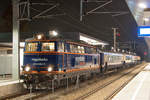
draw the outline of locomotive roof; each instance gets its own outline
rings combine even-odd
[[[42,42],[46,42],[55,41],[59,41],[66,42],[66,43],[78,45],[91,47],[96,48],[96,46],[92,45],[89,44],[83,41],[79,40],[72,40],[59,38],[55,38],[45,39],[41,39],[41,40],[34,38],[29,38],[24,41],[26,42],[40,42],[38,41]]]

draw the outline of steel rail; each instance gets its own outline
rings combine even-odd
[[[14,98],[25,95],[29,93],[28,91],[24,91],[26,92],[17,93],[5,96],[0,97],[0,100],[6,100]]]

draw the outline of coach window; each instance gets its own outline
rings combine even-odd
[[[96,53],[96,48],[93,48],[93,52]]]
[[[91,52],[93,55],[94,51],[93,48],[91,48]]]
[[[38,45],[38,43],[27,43],[26,47],[26,51],[37,51]]]
[[[75,53],[76,52],[75,45],[72,45],[71,43],[70,47],[70,51],[73,53]]]
[[[82,47],[78,46],[78,53],[81,53],[81,48]]]
[[[48,43],[42,43],[42,47],[41,51],[55,51],[55,43],[54,42],[50,42]]]
[[[92,53],[96,53],[96,48],[91,48]]]
[[[66,52],[70,52],[69,44],[64,44],[65,53]]]
[[[91,48],[87,47],[86,49],[88,54],[89,53],[90,55],[91,51]]]
[[[58,42],[58,52],[64,52],[64,43],[62,42]]]
[[[88,53],[87,47],[83,47],[85,48],[85,53]]]
[[[84,47],[82,45],[81,49],[81,53],[85,53]]]
[[[74,45],[70,44],[70,52],[73,52],[73,46]]]
[[[78,53],[78,46],[76,45],[74,45],[74,53]]]
[[[70,50],[72,53],[76,53],[76,46],[71,44],[70,46]]]

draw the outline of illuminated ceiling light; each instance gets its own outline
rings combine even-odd
[[[42,39],[42,35],[37,35],[37,39]]]
[[[138,7],[139,5],[139,7],[144,9],[147,8],[147,5],[143,3],[139,3]]]
[[[88,44],[95,45],[108,45],[108,44],[101,41],[101,42],[87,37],[85,36],[80,35],[80,40],[87,42]]]
[[[51,31],[48,33],[52,36],[57,36],[58,34],[59,33],[55,31]]]
[[[148,22],[149,20],[149,18],[144,18],[144,21]]]
[[[53,32],[53,36],[57,36],[59,34],[55,31],[51,31]]]
[[[20,47],[24,47],[25,46],[25,42],[20,42]]]

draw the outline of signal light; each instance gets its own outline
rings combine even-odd
[[[120,33],[115,34],[120,37]]]
[[[144,52],[145,57],[147,54],[147,52]]]

